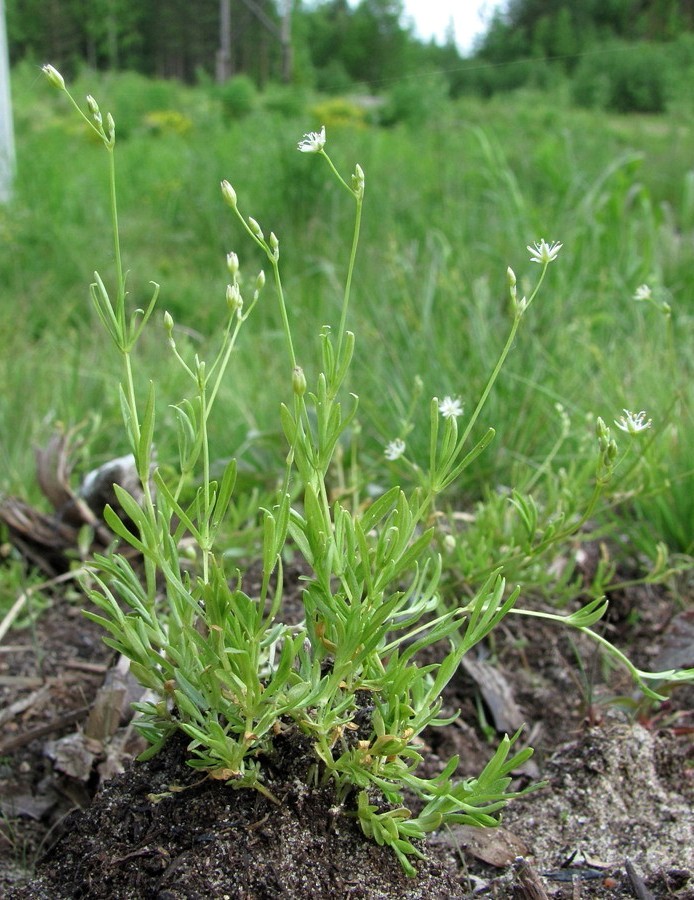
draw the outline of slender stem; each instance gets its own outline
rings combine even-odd
[[[515,338],[521,318],[521,314],[516,314],[511,329],[510,334],[484,389],[472,415],[469,420],[458,443],[458,449],[462,448],[467,440],[485,404],[493,386],[504,364]]]
[[[203,571],[202,577],[205,584],[209,584],[209,564],[211,552],[209,537],[210,503],[210,461],[207,419],[209,412],[206,393],[206,382],[203,381],[200,386],[200,393],[202,432],[202,451],[203,471],[202,475],[203,495],[203,509],[201,519],[201,529],[205,544],[201,546]]]
[[[123,360],[125,389],[127,402],[130,413],[130,427],[132,431],[133,441],[133,453],[137,455],[137,450],[139,443],[141,433],[134,387],[134,380],[132,372],[132,365],[130,353],[126,349],[120,348]]]
[[[339,181],[345,188],[350,194],[354,195],[354,191],[347,183],[340,174],[334,165],[332,161],[324,149],[320,149],[319,153],[327,162],[332,171]]]
[[[529,492],[546,472],[549,470],[553,461],[566,439],[567,433],[562,426],[562,431],[542,463],[524,487],[524,492]]]
[[[547,262],[543,267],[541,274],[533,291],[522,309],[516,309],[510,333],[506,343],[473,413],[458,443],[458,450],[463,447],[473,428],[486,402],[490,392],[505,362],[514,340],[522,317],[534,300],[544,280],[548,264]]]
[[[273,274],[277,291],[279,307],[289,355],[292,369],[296,367],[297,363],[292,338],[280,274],[278,261],[272,257],[270,259],[273,270]]]
[[[647,672],[639,669],[630,661],[626,655],[605,638],[590,627],[574,624],[567,617],[543,612],[513,608],[509,612],[516,614],[545,619],[573,627],[582,632],[604,648],[608,653],[621,662],[646,694],[656,699],[665,700],[665,697],[653,691],[643,683],[643,679],[658,680],[667,678],[670,672]]]
[[[205,422],[214,403],[224,375],[228,365],[230,357],[243,321],[241,318],[237,318],[234,329],[230,337],[227,331],[227,345],[211,392],[209,397]]]
[[[108,147],[109,167],[110,197],[111,213],[117,286],[116,313],[121,329],[123,341],[129,345],[129,335],[127,335],[127,328],[125,312],[125,280],[123,272],[119,230],[114,149]]]
[[[343,340],[346,328],[346,324],[351,290],[352,281],[360,235],[360,230],[363,201],[363,197],[357,197],[356,202],[357,206],[356,210],[355,223],[345,288],[338,334],[337,355],[338,365],[340,359]]]

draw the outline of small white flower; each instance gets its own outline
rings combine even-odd
[[[636,301],[648,301],[652,299],[652,293],[651,288],[645,283],[638,286],[632,298]]]
[[[626,409],[623,410],[625,415],[620,417],[619,420],[614,420],[619,429],[631,435],[634,435],[646,430],[652,426],[652,419],[646,420],[646,411],[641,411],[637,413],[633,413]]]
[[[394,461],[402,457],[405,451],[406,447],[404,440],[397,438],[387,444],[384,453],[385,457],[390,461]]]
[[[439,413],[445,418],[459,418],[463,413],[463,404],[459,397],[454,398],[450,396],[446,396],[439,404]]]
[[[563,245],[561,242],[553,242],[549,245],[543,238],[539,242],[535,242],[533,246],[529,245],[526,247],[531,254],[531,261],[546,265],[555,260],[559,252]]]
[[[312,132],[305,134],[303,140],[298,143],[298,147],[299,151],[309,153],[317,153],[322,150],[326,142],[326,137],[325,126],[322,126],[320,132]]]

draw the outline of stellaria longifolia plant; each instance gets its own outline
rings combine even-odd
[[[312,391],[296,356],[280,273],[280,243],[272,231],[267,239],[258,221],[241,213],[234,188],[224,180],[221,193],[252,241],[268,257],[288,351],[287,402],[280,411],[289,449],[281,488],[270,508],[263,510],[262,577],[257,597],[244,593],[240,573],[227,573],[218,546],[234,490],[235,463],[230,461],[218,483],[211,478],[208,419],[235,344],[266,281],[261,271],[245,306],[238,256],[228,254],[227,316],[217,355],[210,365],[197,357],[188,361],[176,350],[174,320],[165,313],[164,323],[173,355],[191,380],[191,397],[176,404],[179,458],[175,476],[166,476],[154,466],[155,387],[141,404],[134,391],[132,352],[155,307],[158,286],[147,308],[128,315],[118,232],[114,162],[115,124],[108,114],[105,128],[98,105],[90,96],[86,115],[70,95],[59,72],[47,65],[44,70],[52,84],[65,93],[108,152],[116,268],[114,300],[97,274],[92,289],[94,307],[124,362],[120,397],[126,433],[144,489],[141,505],[117,486],[116,495],[132,526],[107,508],[104,515],[113,532],[144,559],[143,576],[118,551],[95,558],[89,594],[104,615],[87,614],[108,631],[107,643],[130,659],[132,671],[154,697],[138,704],[136,726],[151,744],[143,756],[154,755],[176,730],[189,737],[190,765],[235,788],[254,788],[278,803],[264,777],[263,762],[278,734],[293,728],[311,737],[316,759],[308,778],[334,785],[337,800],[355,815],[366,835],[393,848],[407,874],[416,874],[409,857],[423,855],[414,841],[448,822],[495,826],[498,812],[516,793],[509,791],[510,773],[533,753],[530,748],[511,752],[518,735],[505,736],[478,778],[456,781],[457,757],[434,779],[416,775],[421,759],[419,736],[425,727],[452,721],[440,718],[441,694],[465,654],[494,628],[516,604],[519,588],[507,594],[501,573],[492,571],[477,595],[463,606],[440,611],[438,589],[442,561],[431,550],[434,501],[494,437],[491,429],[473,449],[465,449],[472,426],[458,435],[456,399],[431,401],[431,459],[418,487],[408,494],[394,486],[363,509],[329,497],[327,479],[338,441],[353,420],[358,398],[347,391],[355,337],[347,328],[351,284],[357,250],[365,184],[361,167],[345,182],[325,152],[325,130],[305,136],[298,149],[322,157],[355,205],[356,214],[339,325],[320,331],[321,372]],[[289,541],[309,567],[303,592],[304,620],[296,626],[282,622],[282,550]],[[514,275],[509,273],[514,315],[511,335],[478,405],[476,419],[509,349],[515,333],[561,245],[541,242],[530,251],[543,268],[530,300],[516,298]],[[446,638],[451,650],[441,663],[416,665],[419,651]],[[185,535],[196,543],[200,562],[195,575],[180,563],[180,541]],[[604,610],[593,604],[573,616],[570,625],[590,626]],[[195,472],[199,485],[192,502],[183,502],[183,486]],[[405,790],[421,798],[421,810],[415,816],[403,805]],[[390,459],[403,455],[405,447],[401,438],[386,449]],[[605,466],[613,446],[607,439]]]

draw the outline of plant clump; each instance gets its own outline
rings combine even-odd
[[[520,793],[511,788],[512,774],[533,752],[515,748],[520,732],[503,737],[478,777],[459,779],[454,756],[435,777],[418,775],[423,758],[422,731],[453,721],[441,715],[442,693],[466,654],[513,612],[552,619],[587,633],[628,668],[646,692],[659,697],[644,681],[691,678],[691,673],[644,673],[592,629],[608,607],[601,596],[567,616],[516,609],[520,588],[509,588],[499,567],[490,572],[475,595],[452,603],[441,595],[442,558],[435,550],[436,502],[495,437],[491,427],[473,444],[471,435],[521,325],[562,245],[541,240],[528,248],[540,274],[530,296],[518,298],[515,273],[507,271],[512,327],[478,402],[466,419],[460,397],[430,398],[428,460],[409,458],[405,429],[385,447],[386,460],[402,465],[414,485],[406,490],[397,484],[364,501],[358,476],[336,495],[330,488],[338,448],[355,425],[358,399],[348,388],[356,336],[348,328],[352,281],[358,247],[367,178],[359,165],[344,179],[326,151],[326,129],[307,134],[297,148],[321,158],[355,207],[354,226],[338,323],[320,329],[319,372],[314,379],[296,352],[280,266],[280,240],[244,211],[232,183],[222,181],[222,196],[247,238],[266,258],[277,299],[286,350],[286,395],[279,411],[287,448],[286,464],[274,500],[262,509],[261,588],[253,595],[244,591],[242,573],[229,568],[223,552],[225,525],[234,503],[237,463],[229,460],[219,478],[213,477],[209,418],[241,333],[266,287],[265,273],[245,278],[236,252],[227,255],[226,313],[217,354],[210,362],[179,351],[174,317],[164,313],[164,328],[173,358],[188,378],[191,394],[174,405],[179,460],[164,467],[155,462],[156,388],[138,398],[133,373],[135,347],[152,318],[160,289],[156,284],[146,308],[128,311],[118,225],[115,166],[116,123],[88,96],[86,113],[74,102],[57,70],[45,66],[46,76],[67,96],[108,152],[115,267],[113,289],[97,273],[91,290],[94,307],[124,364],[119,393],[125,432],[143,493],[138,500],[117,484],[113,489],[125,518],[107,506],[103,518],[125,549],[95,555],[86,584],[98,612],[85,613],[107,631],[106,643],[129,659],[131,670],[150,694],[136,705],[136,727],[150,745],[143,758],[151,758],[176,735],[185,735],[188,766],[234,790],[250,788],[280,807],[265,765],[278,741],[289,732],[305,736],[313,754],[305,775],[308,786],[333,790],[336,806],[355,819],[366,837],[391,848],[407,875],[414,875],[425,835],[448,824],[495,826],[506,803]],[[283,615],[283,563],[289,547],[304,560],[301,621],[290,624]],[[596,500],[616,465],[617,448],[608,427],[599,419]],[[537,511],[529,497],[513,497],[530,533],[536,532]],[[421,663],[421,652],[443,641],[448,649],[441,661]],[[643,429],[645,414],[627,414],[630,433]],[[183,541],[194,547],[195,565],[191,569]]]

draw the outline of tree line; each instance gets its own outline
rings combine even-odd
[[[443,45],[417,39],[406,20],[401,0],[189,0],[5,0],[11,62],[27,58],[43,63],[48,60],[69,74],[85,63],[96,69],[130,69],[146,75],[194,82],[204,77],[223,81],[242,73],[261,86],[272,80],[283,80],[331,93],[345,92],[357,82],[382,92],[399,79],[421,72],[440,72],[451,95],[472,91],[489,94],[527,83],[541,87],[558,75],[583,78],[588,96],[604,91],[604,79],[598,83],[594,64],[581,65],[593,49],[613,42],[673,45],[694,32],[694,0],[508,0],[494,18],[469,59],[462,59],[452,30]],[[694,64],[694,44],[680,45],[677,58],[685,68]],[[655,69],[667,69],[667,59],[653,57]],[[623,81],[637,77],[626,66]],[[647,76],[641,63],[636,74],[642,79]]]
[[[509,0],[504,10],[495,15],[477,53],[478,58],[498,63],[531,58],[558,60],[570,72],[577,64],[581,54],[598,44],[613,40],[632,42],[663,42],[675,40],[683,33],[694,30],[694,0],[573,0]]]
[[[445,47],[420,42],[403,22],[403,0],[361,0],[355,5],[343,0],[305,2],[295,0],[149,0],[145,4],[140,0],[5,0],[11,62],[29,57],[39,62],[49,60],[69,73],[83,63],[97,69],[126,69],[157,77],[174,77],[193,82],[202,74],[209,77],[247,74],[260,84],[276,78],[338,91],[349,81],[374,85],[422,66],[443,67],[461,60],[452,37]],[[291,67],[287,67],[287,48],[291,56]]]

